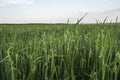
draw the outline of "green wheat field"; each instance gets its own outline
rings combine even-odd
[[[120,24],[118,23],[107,23],[85,24],[79,24],[75,23],[77,24],[1,24],[0,27],[0,80],[120,80]]]

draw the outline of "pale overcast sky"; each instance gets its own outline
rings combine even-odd
[[[84,14],[88,12],[88,14],[84,19],[82,22],[85,23],[87,22],[88,23],[96,22],[96,19],[100,19],[98,20],[103,21],[104,18],[108,16],[108,21],[109,23],[112,19],[112,22],[114,22],[116,17],[120,17],[120,0],[0,0],[0,23],[66,23],[68,18],[69,18],[71,23],[74,22],[76,22],[77,19],[81,18]],[[120,19],[117,20],[120,21]]]

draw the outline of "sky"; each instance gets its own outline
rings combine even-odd
[[[118,16],[118,22],[120,22],[120,18],[119,20],[120,14],[120,0],[0,0],[0,23],[66,23],[69,18],[69,23],[74,23],[83,16],[84,16],[85,13],[88,13],[86,17],[82,20],[82,23],[96,23],[96,20],[100,20],[98,21],[101,22],[107,17],[108,17],[107,22],[114,22],[117,16]]]

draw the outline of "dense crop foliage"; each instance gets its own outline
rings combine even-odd
[[[118,80],[120,75],[120,24],[80,24],[76,25],[72,24],[40,24],[33,24],[29,25],[0,25],[0,80]]]

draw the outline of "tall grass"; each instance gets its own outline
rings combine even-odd
[[[0,25],[0,80],[119,80],[120,72],[120,24],[76,24],[78,25],[70,24],[63,24],[65,25],[59,24],[47,24],[36,24],[37,25],[33,24],[29,25]]]

